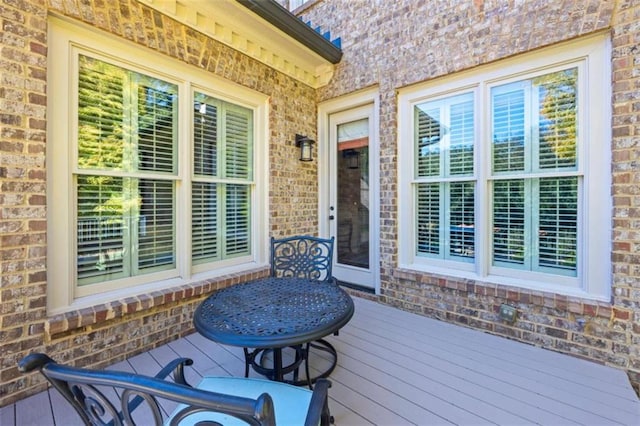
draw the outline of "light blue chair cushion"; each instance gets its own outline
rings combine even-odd
[[[204,377],[196,388],[218,393],[255,399],[263,393],[268,393],[273,399],[276,423],[279,426],[299,426],[304,424],[312,395],[310,390],[278,382],[261,379],[251,379],[235,377]],[[231,416],[218,413],[196,413],[181,421],[180,426],[191,426],[200,421],[215,421],[227,426],[246,425],[246,423]],[[166,421],[165,425],[169,424],[174,415],[186,406],[181,403]]]

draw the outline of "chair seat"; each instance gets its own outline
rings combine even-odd
[[[195,388],[218,393],[255,399],[263,393],[268,393],[273,399],[276,423],[279,426],[299,426],[304,424],[310,404],[312,394],[310,390],[278,382],[261,379],[252,379],[233,377],[204,377]],[[246,423],[234,417],[219,413],[204,412],[192,415],[180,422],[180,426],[191,426],[201,421],[217,422],[226,426],[246,425]],[[186,405],[178,406],[164,424],[169,425],[174,415]]]

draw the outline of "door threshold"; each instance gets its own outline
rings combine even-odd
[[[348,288],[366,293],[373,294],[375,294],[375,290],[372,288],[357,284],[351,283],[344,281],[335,279],[338,284],[338,285],[343,286]]]

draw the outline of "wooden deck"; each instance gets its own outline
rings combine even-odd
[[[356,313],[350,323],[337,335],[328,338],[339,351],[338,366],[331,376],[330,406],[336,425],[414,425],[449,424],[470,425],[489,424],[512,425],[532,424],[555,425],[640,425],[640,402],[622,371],[480,332],[411,314],[355,297]],[[215,344],[197,334],[193,334],[111,367],[148,374],[155,374],[162,364],[178,356],[185,356],[194,359],[194,369],[189,369],[187,379],[196,384],[201,375],[243,375],[242,349]],[[77,424],[79,419],[65,404],[55,390],[49,390],[0,409],[0,426],[51,425],[66,426]],[[324,360],[317,356],[312,360],[312,367],[320,367]]]

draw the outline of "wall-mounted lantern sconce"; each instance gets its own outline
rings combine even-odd
[[[347,167],[350,169],[358,169],[359,167],[359,152],[354,149],[347,149],[342,152],[342,156],[346,161]]]
[[[299,161],[312,161],[312,145],[316,142],[305,136],[298,134],[296,134],[295,138],[295,142],[296,146],[300,148],[300,156]]]

